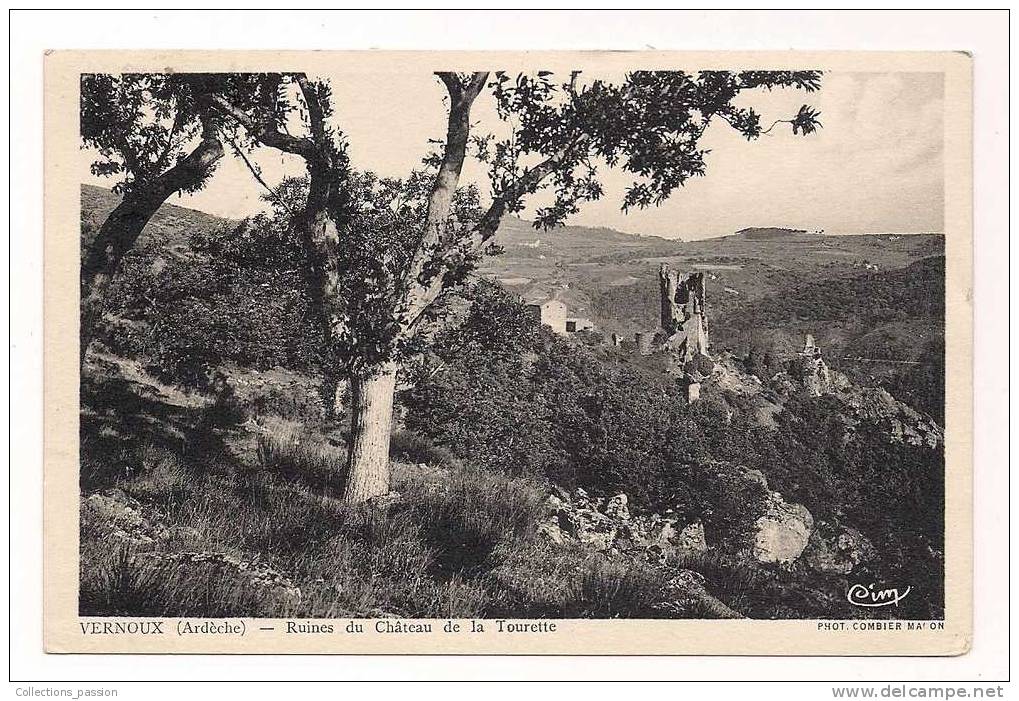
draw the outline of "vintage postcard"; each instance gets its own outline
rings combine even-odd
[[[957,655],[971,647],[971,438],[972,404],[971,57],[963,53],[375,52],[54,51],[45,57],[46,296],[45,637],[47,651],[139,653]]]

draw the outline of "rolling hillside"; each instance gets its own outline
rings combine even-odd
[[[782,351],[790,351],[805,332],[811,332],[825,345],[850,354],[882,353],[879,357],[911,359],[920,355],[926,344],[940,334],[943,270],[932,256],[943,256],[943,236],[931,234],[882,234],[831,236],[799,230],[770,227],[744,229],[729,236],[693,241],[684,241],[625,233],[602,227],[567,226],[547,232],[534,229],[530,222],[514,217],[505,219],[496,240],[505,252],[486,259],[477,274],[496,281],[524,300],[558,297],[568,305],[570,315],[591,318],[600,331],[629,334],[656,326],[658,318],[657,268],[663,262],[678,270],[705,270],[714,344],[738,348],[749,335],[765,336]],[[190,233],[234,226],[236,222],[175,205],[164,205],[146,228],[138,245],[142,255],[166,251],[186,254]],[[82,185],[83,230],[94,230],[119,199],[107,189]],[[887,313],[873,315],[877,306]]]
[[[187,247],[190,234],[195,231],[210,231],[234,226],[237,222],[205,213],[200,211],[171,204],[163,204],[145,228],[138,243],[138,249],[142,251],[167,250],[179,250]],[[120,202],[120,197],[108,189],[84,184],[81,187],[81,217],[83,234],[87,236],[97,230],[107,216]]]

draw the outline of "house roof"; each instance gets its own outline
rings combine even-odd
[[[553,299],[546,299],[542,300],[531,300],[526,302],[526,306],[533,306],[544,307],[552,305],[557,305],[565,307],[566,305],[561,301]]]

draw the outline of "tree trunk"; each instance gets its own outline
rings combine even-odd
[[[351,377],[352,408],[350,444],[348,451],[348,474],[344,497],[346,503],[359,503],[388,493],[390,484],[389,452],[397,369],[396,363],[389,363],[364,375]]]
[[[159,206],[160,202],[145,198],[128,195],[111,213],[101,227],[89,247],[81,266],[81,318],[79,360],[83,363],[88,347],[93,339],[99,322],[105,310],[106,294],[124,255],[133,248],[144,227]]]
[[[188,155],[171,168],[144,186],[138,184],[109,215],[86,252],[81,267],[81,318],[79,360],[82,364],[105,308],[106,294],[124,256],[132,249],[145,226],[161,205],[174,193],[186,188],[202,184],[223,155],[223,148],[215,129],[207,118],[203,118],[203,132],[201,141]]]

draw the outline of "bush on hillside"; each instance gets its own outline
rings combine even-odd
[[[298,370],[313,368],[317,361],[317,325],[305,290],[303,250],[294,231],[278,218],[260,214],[227,231],[195,231],[191,236],[187,254],[172,252],[156,257],[142,251],[131,252],[125,259],[109,298],[113,302],[103,326],[103,341],[114,350],[149,359],[153,368],[162,378],[189,387],[205,389],[215,368],[229,362],[260,370],[280,366]]]

